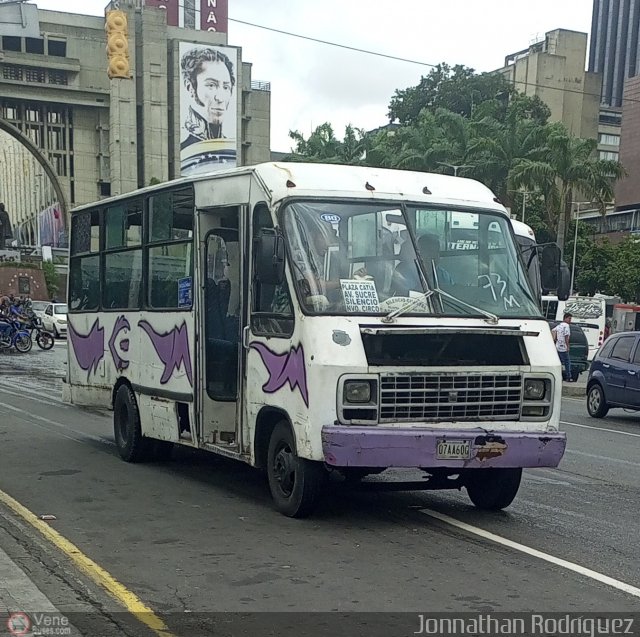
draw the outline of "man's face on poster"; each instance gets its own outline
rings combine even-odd
[[[228,68],[223,62],[215,61],[206,61],[201,64],[199,72],[196,76],[196,85],[191,90],[201,113],[210,124],[221,125],[232,96],[233,88],[231,77]]]

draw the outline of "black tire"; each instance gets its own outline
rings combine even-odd
[[[45,332],[39,332],[36,337],[36,343],[41,349],[46,351],[51,349],[54,345],[55,340],[52,334]]]
[[[25,334],[16,338],[14,345],[17,351],[21,353],[27,353],[31,351],[33,345],[33,341],[29,335]]]
[[[117,391],[114,403],[114,437],[118,451],[122,459],[130,463],[142,462],[149,459],[152,450],[153,440],[142,436],[138,406],[132,390],[128,385],[121,385]]]
[[[514,500],[520,485],[522,474],[522,468],[513,468],[499,469],[493,468],[491,469],[482,469],[470,470],[465,483],[469,497],[474,505],[479,509],[496,511],[508,507]]]
[[[322,463],[302,459],[297,456],[294,436],[287,421],[281,421],[275,427],[270,438],[268,453],[267,471],[269,484],[274,503],[277,510],[288,517],[301,518],[307,517],[314,511],[322,494],[326,479],[327,473]]]
[[[588,388],[587,397],[587,409],[590,416],[594,418],[604,418],[608,412],[609,408],[604,395],[604,392],[600,384],[596,382]]]
[[[54,330],[54,335],[55,339],[60,340],[60,334],[58,329],[56,325],[54,324],[53,328]]]

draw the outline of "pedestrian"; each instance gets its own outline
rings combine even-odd
[[[572,315],[566,312],[563,317],[563,321],[558,324],[552,331],[552,335],[554,339],[559,357],[563,367],[563,380],[569,382],[573,382],[569,349],[570,347],[570,325],[572,321]]]

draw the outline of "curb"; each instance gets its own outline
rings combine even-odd
[[[575,397],[582,398],[586,397],[586,385],[581,385],[569,384],[563,383],[562,394],[563,397]]]

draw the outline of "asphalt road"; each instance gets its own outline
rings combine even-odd
[[[205,613],[235,611],[387,611],[391,612],[460,611],[482,612],[517,611],[575,612],[639,610],[640,598],[623,591],[625,585],[640,587],[640,425],[638,416],[613,409],[605,420],[589,419],[583,400],[564,400],[562,418],[569,437],[568,451],[559,470],[527,470],[517,500],[505,513],[489,514],[474,510],[464,492],[354,492],[338,485],[316,516],[308,520],[290,520],[273,511],[264,476],[249,467],[206,454],[180,451],[171,464],[129,465],[120,460],[114,448],[110,415],[78,409],[60,402],[60,385],[67,344],[57,344],[54,350],[24,356],[0,354],[0,488],[35,513],[56,515],[51,525],[165,618],[176,635],[186,634],[191,616],[206,622]],[[24,550],[40,556],[33,576],[43,591],[76,605],[78,598],[107,614],[119,608],[78,574],[52,549],[19,526],[10,512],[0,507],[0,549],[5,536],[19,540]],[[505,546],[485,532],[519,543],[521,547]],[[617,588],[598,581],[598,573],[619,581]],[[557,560],[564,560],[590,571],[579,573]],[[466,522],[471,528],[457,528],[456,522]]]

